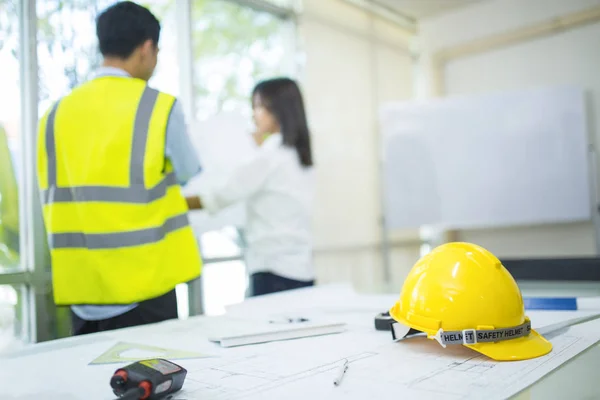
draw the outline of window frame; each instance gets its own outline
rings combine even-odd
[[[18,18],[20,95],[21,111],[20,127],[21,153],[18,180],[19,184],[20,252],[20,260],[19,269],[0,272],[0,285],[10,285],[22,287],[23,303],[19,305],[22,309],[22,340],[27,343],[44,341],[55,337],[53,328],[56,311],[48,289],[51,280],[49,260],[46,255],[45,234],[36,177],[35,148],[38,118],[37,25],[36,4],[35,0],[21,0],[19,4]]]

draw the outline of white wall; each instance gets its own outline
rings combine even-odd
[[[576,84],[588,89],[590,93],[593,128],[591,138],[600,144],[600,23],[593,23],[526,41],[468,56],[450,60],[441,71],[444,93],[449,95],[475,93],[568,84]],[[435,70],[431,66],[432,55],[441,50],[494,35],[548,21],[554,18],[600,6],[600,0],[489,0],[437,17],[421,21],[419,38],[422,55],[420,65],[427,76],[419,81],[422,95],[433,94]],[[459,231],[457,239],[475,242],[487,247],[500,256],[538,256],[595,255],[595,241],[592,223],[580,223],[534,227],[523,227],[493,230]]]
[[[408,33],[392,25],[340,0],[305,0],[302,15],[299,20],[300,49],[305,53],[306,63],[301,73],[313,138],[317,176],[317,203],[315,219],[316,250],[315,257],[319,282],[352,281],[358,290],[376,290],[382,288],[383,276],[381,252],[379,166],[379,153],[377,115],[379,105],[384,101],[410,98],[412,94],[412,60],[407,50],[410,38]],[[418,256],[419,247],[414,243],[394,249],[394,281],[399,282]]]

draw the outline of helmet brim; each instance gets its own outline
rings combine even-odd
[[[532,329],[528,336],[509,340],[490,343],[480,343],[472,345],[464,345],[492,359],[499,361],[516,361],[536,358],[548,354],[552,349],[552,345],[548,340]]]

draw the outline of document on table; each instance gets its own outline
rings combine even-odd
[[[244,307],[246,317],[195,317],[185,321],[174,321],[77,338],[36,346],[16,357],[0,359],[0,385],[3,399],[75,400],[84,397],[89,400],[104,400],[113,395],[107,382],[116,365],[88,365],[93,360],[120,342],[200,353],[210,357],[184,359],[179,362],[188,372],[182,392],[176,394],[172,400],[225,400],[247,399],[251,400],[325,398],[329,400],[374,398],[389,399],[406,398],[481,399],[491,400],[507,398],[529,386],[600,340],[600,319],[561,329],[544,334],[553,344],[553,352],[540,358],[516,362],[495,362],[463,346],[448,346],[445,350],[436,342],[422,337],[393,343],[389,332],[376,331],[372,324],[379,307],[391,303],[394,298],[358,295],[339,287],[329,292],[321,288],[314,296],[320,304],[316,304],[310,290],[284,295],[284,301],[273,295],[271,303],[278,303],[272,307],[262,299],[252,307]],[[238,319],[269,322],[255,307],[272,316],[296,318],[304,317],[312,321],[329,322],[342,321],[347,323],[347,331],[343,333],[229,348],[224,348],[207,340],[225,329],[239,329]],[[535,329],[593,313],[581,311],[527,311]],[[333,385],[347,359],[348,366],[339,385]],[[65,367],[72,373],[64,374]],[[34,373],[36,380],[28,379]]]
[[[437,342],[422,337],[392,343],[384,333],[349,332],[345,334],[304,339],[296,344],[272,343],[251,356],[219,360],[218,366],[205,365],[196,369],[190,365],[188,379],[182,399],[289,399],[324,398],[332,399],[397,398],[441,398],[445,400],[472,399],[505,399],[524,389],[600,340],[600,319],[552,332],[545,336],[553,343],[553,351],[545,357],[515,362],[496,362],[463,346],[450,346],[444,350]],[[544,320],[551,324],[583,314],[570,312],[556,313],[530,312],[532,320]],[[333,383],[346,359],[349,364],[342,383],[337,387]]]

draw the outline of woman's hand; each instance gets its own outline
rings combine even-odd
[[[191,196],[185,198],[187,205],[189,210],[199,210],[203,209],[202,203],[199,197],[197,196]]]

